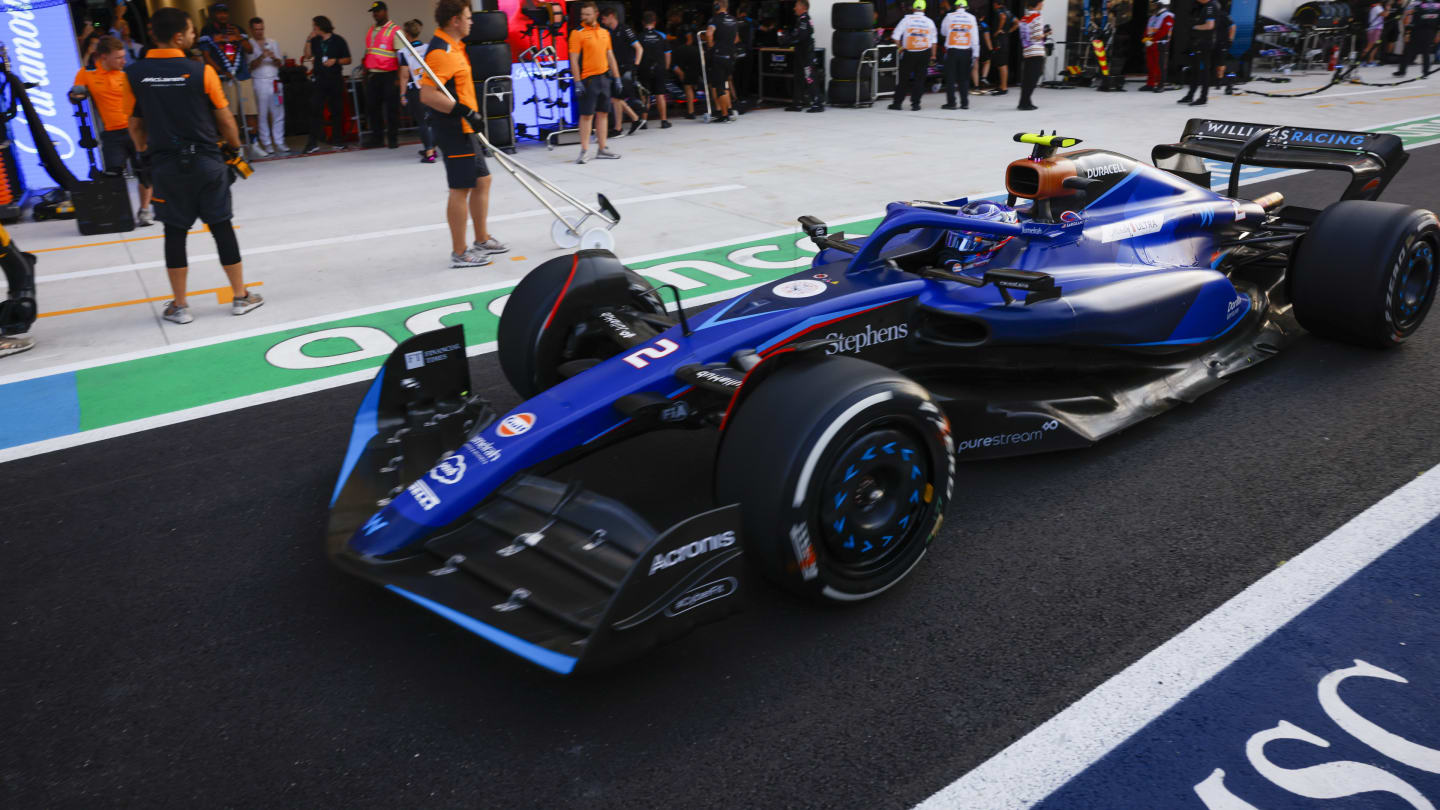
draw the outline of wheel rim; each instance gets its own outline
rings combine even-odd
[[[1397,331],[1404,332],[1416,326],[1423,313],[1434,282],[1436,267],[1434,249],[1428,240],[1421,240],[1416,243],[1395,287],[1392,315]]]
[[[865,429],[846,445],[833,463],[820,489],[819,525],[824,547],[836,570],[849,576],[871,576],[903,556],[902,551],[920,535],[923,513],[933,500],[934,491],[930,460],[923,442],[909,431],[882,425]]]

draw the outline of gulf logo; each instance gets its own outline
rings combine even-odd
[[[509,415],[502,419],[497,429],[497,435],[503,438],[515,437],[526,432],[534,425],[536,418],[533,413],[522,413]]]

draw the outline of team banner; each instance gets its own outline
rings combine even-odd
[[[41,124],[52,141],[60,157],[77,177],[87,176],[88,164],[84,151],[80,148],[78,126],[66,94],[80,66],[77,42],[68,5],[62,0],[0,0],[0,40],[8,54],[10,71],[27,83],[36,85],[27,91]],[[18,107],[9,127],[23,183],[26,189],[49,188],[58,185],[42,167],[24,111]]]

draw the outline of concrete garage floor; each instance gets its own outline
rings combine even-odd
[[[585,201],[605,192],[622,210],[616,252],[623,257],[660,254],[791,228],[800,214],[814,214],[833,223],[881,211],[889,200],[943,199],[1001,191],[1003,166],[1027,151],[1011,141],[1013,133],[1043,128],[1085,139],[1085,144],[1147,158],[1153,144],[1174,140],[1189,117],[1359,129],[1432,114],[1440,107],[1440,77],[1389,89],[1348,85],[1296,100],[1214,94],[1205,108],[1176,105],[1180,93],[1100,93],[1087,89],[1037,91],[1038,113],[1015,111],[1016,95],[973,98],[970,111],[940,111],[943,95],[929,95],[921,112],[831,108],[823,116],[759,110],[731,124],[712,125],[677,119],[672,130],[651,129],[614,142],[622,160],[573,165],[576,148],[521,147],[518,158]],[[103,307],[39,320],[36,350],[0,362],[0,382],[9,375],[269,328],[406,299],[426,298],[520,276],[545,259],[560,254],[549,238],[551,217],[510,177],[493,164],[492,229],[513,250],[485,269],[449,270],[442,166],[417,164],[414,146],[258,162],[254,176],[234,187],[235,221],[249,282],[260,282],[267,305],[241,318],[230,317],[213,296],[196,296],[193,323],[183,327],[160,320],[164,302],[106,306],[168,295],[158,228],[83,238],[69,221],[18,224],[11,232],[24,249],[37,253],[41,313]],[[191,289],[226,287],[207,234],[190,238]],[[1256,90],[1296,92],[1325,83],[1324,76],[1300,76],[1290,85],[1256,84]],[[1375,68],[1361,72],[1368,81],[1391,81],[1387,70]]]

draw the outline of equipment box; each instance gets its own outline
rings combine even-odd
[[[102,175],[97,179],[82,183],[71,195],[80,234],[91,235],[132,231],[136,228],[127,184],[123,176]]]

